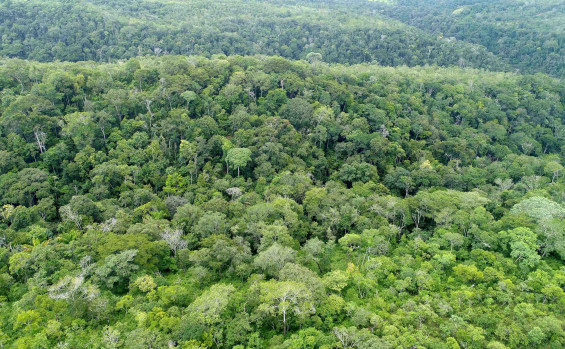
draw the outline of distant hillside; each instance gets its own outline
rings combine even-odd
[[[480,46],[442,38],[377,14],[370,3],[364,1],[352,3],[350,7],[339,1],[320,2],[304,1],[285,2],[275,1],[212,1],[127,1],[123,0],[103,1],[59,1],[32,0],[3,2],[0,6],[0,36],[2,40],[0,55],[43,61],[63,60],[68,61],[80,61],[84,60],[109,61],[142,55],[183,54],[197,54],[209,56],[216,53],[249,55],[254,54],[278,55],[294,59],[304,59],[312,52],[321,53],[323,61],[353,64],[374,61],[382,65],[438,65],[442,66],[457,65],[500,70],[509,69],[499,59]]]
[[[558,76],[565,76],[565,1],[561,0],[454,0],[398,0],[393,3],[373,2],[384,14],[410,25],[415,26],[432,34],[441,35],[481,45],[514,67],[524,72],[544,72]]]

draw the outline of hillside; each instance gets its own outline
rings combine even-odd
[[[561,0],[498,0],[494,1],[488,0],[400,0],[393,2],[374,2],[386,15],[426,31],[427,33],[451,37],[471,43],[479,44],[513,67],[523,72],[543,72],[557,76],[565,77],[565,1]]]
[[[143,0],[134,2],[122,0],[103,1],[93,0],[11,0],[0,3],[0,36],[2,40],[0,56],[24,58],[40,61],[82,61],[91,60],[104,62],[130,58],[140,55],[154,55],[173,54],[197,55],[226,54],[252,55],[256,54],[277,55],[293,59],[306,59],[310,52],[321,53],[323,61],[352,64],[374,61],[386,66],[438,65],[442,66],[459,65],[496,70],[509,70],[506,65],[482,46],[441,38],[379,14],[365,1],[353,1],[364,10],[358,11],[339,1],[245,1],[169,0],[165,1]]]

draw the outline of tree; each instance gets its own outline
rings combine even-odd
[[[24,168],[16,174],[9,175],[4,175],[3,185],[0,189],[3,195],[2,203],[9,203],[23,205],[30,207],[36,204],[41,198],[47,198],[50,194],[51,186],[48,180],[49,176],[47,172],[36,168]]]
[[[323,280],[324,285],[330,290],[339,294],[348,284],[349,280],[349,276],[346,272],[339,270],[334,270],[324,275]]]
[[[78,212],[74,211],[70,205],[65,205],[60,208],[59,212],[63,221],[69,221],[73,223],[76,227],[78,230],[82,229],[82,217]]]
[[[391,345],[385,341],[379,339],[371,334],[367,329],[363,329],[359,330],[354,327],[333,327],[333,335],[337,338],[339,345],[345,348],[385,348]]]
[[[98,296],[99,292],[96,288],[90,285],[84,285],[84,277],[80,276],[74,277],[66,276],[60,280],[55,284],[49,288],[49,296],[54,299],[60,299],[64,300],[75,301],[81,299],[89,300],[89,301],[94,299]]]
[[[518,214],[523,213],[538,221],[544,219],[561,218],[565,218],[565,210],[562,206],[555,202],[543,197],[535,196],[524,200],[513,206],[510,212],[514,214]]]
[[[49,293],[49,297],[55,300],[62,300],[68,303],[71,314],[78,315],[80,310],[84,310],[84,308],[100,297],[100,291],[96,286],[86,282],[83,274],[75,277],[70,276],[66,276],[62,278],[48,289]]]
[[[537,243],[537,235],[528,228],[517,228],[512,230],[500,232],[499,235],[504,248],[510,252],[510,256],[517,262],[528,267],[533,267],[540,261],[540,257],[537,252],[539,246]]]
[[[257,311],[264,316],[269,316],[273,317],[282,323],[283,331],[284,336],[289,329],[291,321],[293,316],[303,321],[309,314],[315,313],[315,308],[310,291],[305,285],[297,282],[289,281],[278,281],[272,280],[259,284],[258,289],[260,302]]]
[[[443,238],[449,242],[450,246],[450,251],[453,252],[453,248],[461,246],[465,241],[465,239],[463,235],[446,231],[442,236]]]
[[[550,161],[545,165],[544,170],[547,175],[551,176],[552,183],[553,182],[554,182],[559,178],[559,174],[563,171],[563,166],[559,163],[556,161]]]
[[[278,276],[279,271],[283,268],[286,263],[294,261],[296,252],[292,249],[288,247],[285,247],[276,242],[267,249],[259,253],[255,259],[254,264],[264,272],[271,276]]]
[[[223,321],[223,314],[226,310],[231,297],[235,290],[234,285],[224,284],[215,284],[196,299],[194,301],[187,309],[191,317],[193,317],[205,326],[214,326]]]
[[[191,178],[191,185],[193,182],[193,177],[198,177],[198,148],[196,142],[189,142],[185,140],[181,140],[179,155],[180,160],[189,167],[189,170]]]
[[[67,136],[73,139],[74,142],[78,149],[81,149],[92,144],[95,138],[96,126],[93,113],[72,113],[64,116],[65,125],[62,130],[63,135]]]
[[[329,248],[324,242],[317,238],[313,238],[304,243],[303,249],[308,255],[316,264],[320,273],[324,273],[326,261],[331,251],[331,247]],[[330,245],[332,243],[327,243]]]
[[[122,344],[120,338],[120,332],[112,327],[113,326],[106,326],[104,329],[103,334],[103,338],[104,342],[107,346],[107,347],[112,349],[117,348]]]
[[[265,105],[270,113],[271,111],[271,115],[275,113],[281,106],[287,102],[288,98],[285,89],[273,89],[268,92],[265,98]]]
[[[339,171],[339,178],[344,182],[351,184],[358,181],[366,183],[370,180],[377,180],[378,178],[377,168],[374,166],[364,162],[352,162],[343,164]]]
[[[188,243],[182,237],[182,230],[178,229],[175,230],[167,229],[161,233],[161,238],[166,241],[172,251],[174,256],[176,256],[178,251],[182,249],[187,247]]]
[[[193,226],[196,225],[204,213],[202,209],[195,205],[189,203],[177,209],[177,212],[174,214],[172,222],[174,226],[182,228],[185,233],[191,231]]]
[[[343,247],[348,251],[348,258],[350,254],[350,253],[362,247],[364,240],[362,236],[358,234],[351,233],[345,235],[341,238],[339,240],[339,244]]]
[[[251,160],[251,151],[246,148],[233,148],[228,151],[226,158],[226,162],[237,168],[238,178],[240,174],[240,167],[245,167]],[[228,172],[229,170],[229,164],[228,166]]]
[[[217,212],[208,212],[203,214],[196,224],[193,228],[192,231],[200,237],[204,238],[208,237],[212,235],[221,235],[225,234],[228,230],[228,223],[224,214]]]
[[[195,101],[197,98],[197,94],[193,91],[187,90],[181,94],[181,96],[186,102],[186,108],[188,111],[191,102]]]
[[[385,184],[390,187],[400,189],[404,194],[404,196],[408,196],[408,195],[414,186],[414,181],[409,171],[401,167],[397,167],[394,171],[388,174],[385,178]]]
[[[152,277],[148,275],[144,275],[137,278],[134,283],[134,286],[142,292],[146,293],[151,291],[157,287],[157,286]]]
[[[547,253],[555,252],[562,258],[560,259],[565,259],[565,229],[564,222],[559,219],[544,219],[539,222],[538,226],[538,230],[536,232],[540,233],[543,238],[541,242],[541,247],[543,251],[543,257]]]
[[[305,132],[305,133],[313,126],[314,122],[313,115],[314,109],[310,103],[306,100],[302,98],[293,98],[280,108],[280,113],[281,117],[289,120],[292,125],[298,130]]]
[[[232,188],[228,188],[224,191],[232,198],[232,200],[236,199],[242,195],[243,193],[243,192],[240,188],[236,187],[230,187]]]
[[[308,286],[310,291],[312,295],[315,300],[323,299],[326,295],[325,288],[321,278],[317,274],[311,270],[301,265],[293,263],[286,263],[279,273],[279,281],[293,281],[301,283]]]
[[[311,52],[307,54],[306,59],[312,64],[318,63],[318,62],[322,61],[322,55],[319,53],[315,52]]]
[[[95,274],[98,278],[98,282],[102,284],[111,290],[118,292],[122,292],[127,286],[132,275],[139,267],[132,262],[138,251],[136,250],[127,250],[120,253],[109,256],[105,258],[104,264],[95,269]]]
[[[129,103],[129,96],[127,91],[122,89],[110,89],[104,96],[105,101],[114,108],[116,115],[121,122],[126,109]]]
[[[295,240],[291,236],[288,231],[287,227],[283,225],[267,225],[262,228],[261,234],[262,234],[260,245],[258,249],[260,251],[264,251],[275,243],[277,243],[283,246],[292,247],[295,245]]]

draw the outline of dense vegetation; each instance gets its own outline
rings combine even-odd
[[[120,63],[41,63],[9,59],[0,63],[0,346],[19,348],[233,348],[562,348],[565,344],[565,267],[565,181],[561,159],[565,152],[565,83],[544,75],[526,76],[458,68],[423,68],[327,65],[311,54],[309,62],[262,56],[216,56],[211,58],[174,56],[136,58]]]
[[[180,54],[209,56],[213,54],[240,55],[266,54],[304,60],[310,52],[322,53],[324,61],[353,64],[375,61],[382,65],[434,65],[447,66],[456,65],[500,71],[541,72],[560,77],[565,77],[565,0],[423,0],[370,1],[364,0],[333,0],[319,1],[297,0],[215,0],[142,0],[133,2],[124,0],[7,0],[0,4],[0,18],[1,56],[47,61],[59,60],[72,61],[94,60],[104,62],[144,55]]]
[[[565,1],[561,0],[407,0],[398,0],[393,3],[386,3],[382,8],[387,15],[432,33],[455,38],[482,45],[498,57],[502,58],[512,66],[526,72],[544,72],[558,76],[565,77]]]
[[[442,38],[377,14],[369,1],[354,1],[362,9],[354,11],[340,1],[318,2],[305,1],[291,2],[286,1],[204,0],[183,1],[177,0],[156,1],[98,0],[10,0],[0,3],[0,36],[2,40],[0,55],[44,61],[60,60],[71,61],[93,60],[106,62],[110,60],[131,58],[139,55],[186,54],[209,55],[219,53],[229,55],[251,55],[256,54],[277,55],[294,59],[305,59],[310,52],[322,53],[324,61],[350,64],[376,61],[382,65],[460,65],[497,70],[508,70],[507,64],[481,46]]]
[[[565,344],[565,94],[565,0],[543,0],[5,0],[0,2],[0,348],[277,348],[281,349],[408,348],[452,349],[563,348]]]

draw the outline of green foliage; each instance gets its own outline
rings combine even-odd
[[[138,267],[132,263],[137,251],[138,250],[128,250],[115,255],[111,255],[105,258],[105,263],[95,270],[95,274],[98,278],[100,283],[110,289],[116,289],[118,290],[123,289],[134,271],[138,269]]]
[[[376,61],[384,65],[456,65],[463,56],[467,65],[479,68],[501,68],[505,66],[500,59],[481,46],[465,42],[438,39],[436,35],[392,19],[382,14],[373,1],[356,0],[348,3],[333,0],[322,3],[309,1],[216,1],[212,3],[203,0],[193,1],[190,6],[184,6],[176,1],[139,1],[134,4],[121,0],[108,2],[83,0],[74,2],[36,0],[24,2],[10,1],[2,4],[0,11],[6,14],[0,21],[0,36],[4,37],[0,55],[7,57],[17,57],[43,61],[104,61],[131,58],[138,55],[199,54],[251,55],[255,54],[276,55],[294,59],[308,59],[314,67],[322,62],[359,63]],[[132,70],[125,73],[128,79],[135,80],[141,91],[155,79],[155,71],[147,69]],[[74,96],[65,76],[53,77],[63,87],[52,92],[65,104]],[[236,83],[224,88],[224,103],[233,104],[244,93]],[[184,108],[189,109],[198,99],[187,92],[182,98]],[[550,39],[544,46],[544,53],[557,53],[556,43]],[[126,99],[125,95],[109,91],[108,98],[115,100]],[[271,71],[284,71],[284,65],[273,62]],[[290,86],[292,78],[288,76],[280,86]],[[267,86],[276,82],[262,79],[261,83]],[[182,66],[173,66],[170,70],[187,68]],[[190,92],[198,90],[197,85],[192,85]],[[115,109],[119,117],[122,112],[119,107]],[[262,92],[255,97],[265,97]],[[16,77],[19,71],[12,70]]]
[[[543,220],[548,220],[555,218],[559,218],[561,219],[565,217],[565,209],[560,205],[546,198],[540,197],[532,197],[521,201],[517,204],[513,206],[510,212],[514,214],[524,214],[538,221]]]
[[[527,2],[523,1],[503,0],[494,2],[482,0],[472,2],[453,0],[429,1],[403,0],[377,5],[386,15],[445,38],[462,40],[480,45],[520,70],[530,72],[542,71],[562,77],[565,72],[565,62],[563,58],[563,32],[556,23],[562,23],[565,18],[563,10],[565,5],[561,0]]]
[[[237,174],[239,178],[240,172],[240,167],[246,167],[247,163],[251,161],[251,151],[246,148],[231,148],[227,153],[226,158],[226,162],[237,168]]]
[[[207,291],[193,302],[188,308],[189,316],[201,323],[205,326],[213,326],[222,321],[223,319],[222,314],[227,308],[231,294],[236,290],[232,285],[215,284]]]
[[[539,74],[534,76],[481,71],[467,68],[386,67],[370,64],[344,66],[323,63],[318,55],[309,55],[310,62],[263,56],[165,56],[141,57],[119,63],[42,63],[5,59],[0,66],[0,319],[0,344],[6,347],[140,348],[173,346],[191,348],[347,348],[487,348],[562,347],[564,332],[565,242],[562,165],[565,92],[563,81]],[[117,1],[95,6],[124,6]]]

